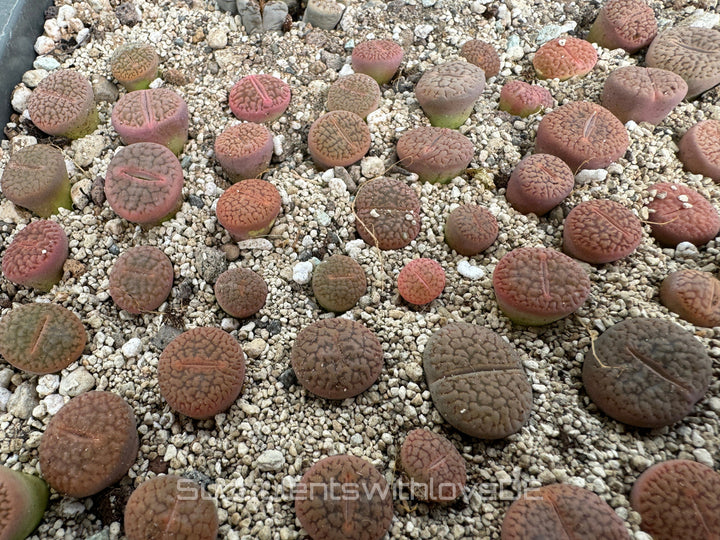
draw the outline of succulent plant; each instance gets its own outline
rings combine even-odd
[[[464,256],[474,256],[489,248],[495,241],[498,235],[498,224],[496,218],[484,207],[472,204],[465,204],[457,207],[449,214],[445,227],[445,240],[449,247]]]
[[[287,83],[270,75],[260,74],[246,76],[239,80],[232,88],[229,95],[229,105],[234,115],[241,120],[258,123],[270,123],[279,118],[285,111],[290,103],[291,91]]]
[[[341,19],[345,10],[345,4],[334,0],[308,0],[303,17],[303,22],[308,23],[315,27],[327,30],[332,30],[337,26]]]
[[[240,318],[246,318],[255,314],[265,305],[268,293],[267,284],[261,276],[249,269],[243,268],[235,268],[226,271],[219,275],[214,285],[214,292],[217,302],[224,311],[233,317]]]
[[[235,241],[266,235],[271,229],[281,209],[281,197],[276,187],[270,183],[259,179],[247,179],[233,185],[222,194],[217,202],[216,213],[219,222],[230,234]]]
[[[442,292],[446,283],[445,273],[441,265],[432,259],[424,258],[418,258],[412,260],[403,267],[398,276],[398,290],[401,297],[411,304],[420,305],[428,304],[438,297]]]
[[[377,82],[371,77],[362,73],[356,73],[349,75],[340,77],[328,88],[327,107],[328,111],[343,110],[352,112],[364,119],[372,112],[378,108],[381,98],[381,93]]]
[[[678,314],[681,318],[696,326],[709,327],[720,326],[720,280],[716,279],[711,273],[690,269],[682,269],[668,275],[663,281],[660,288],[660,301],[671,311]]]
[[[259,178],[264,171],[269,167],[273,151],[273,140],[272,133],[263,125],[248,122],[231,126],[227,128],[216,138],[214,146],[215,156],[232,183],[251,178]]]
[[[699,122],[691,127],[683,136],[678,144],[679,150],[678,157],[688,171],[710,177],[715,183],[720,183],[720,120],[710,119]]]
[[[591,71],[597,62],[597,53],[594,47],[587,41],[569,36],[561,36],[542,44],[534,56],[533,63],[538,78],[566,80],[572,77],[577,77],[585,75]]]
[[[352,112],[343,110],[337,110],[326,113],[313,122],[308,133],[308,150],[316,166],[322,170],[338,166],[348,166],[360,160],[369,150],[371,143],[370,131],[367,125],[360,116]]]
[[[371,39],[357,44],[353,50],[351,58],[352,67],[355,72],[365,74],[371,77],[380,85],[385,84],[390,81],[397,71],[402,61],[404,54],[403,48],[392,40],[378,39]]]
[[[451,128],[456,128],[462,125],[469,117],[477,100],[485,87],[485,75],[482,69],[466,61],[455,61],[442,64],[427,71],[422,75],[416,86],[415,93],[417,100],[433,126]]]
[[[464,57],[469,62],[479,67],[484,71],[486,80],[499,74],[500,67],[500,58],[495,48],[488,43],[480,40],[474,39],[464,43],[460,51],[460,56]]]
[[[564,161],[558,157],[550,154],[536,153],[523,158],[514,168],[507,185],[505,197],[514,209],[524,214],[531,213],[541,216],[549,212],[569,195],[574,187],[574,179],[573,172]]]
[[[550,92],[546,88],[536,85],[532,85],[523,81],[515,80],[511,80],[503,85],[500,93],[499,106],[499,110],[504,111],[516,116],[525,117],[540,112],[542,109],[554,106],[554,101]]]
[[[199,327],[184,332],[171,341],[161,354],[158,364],[158,381],[161,394],[173,410],[195,419],[203,419],[210,418],[228,409],[234,402],[240,393],[245,377],[245,355],[240,345],[234,337],[219,328],[207,327]]]
[[[245,32],[249,35],[256,33],[261,33],[267,31],[281,31],[288,15],[288,2],[271,0],[267,2],[260,2],[257,0],[237,0],[232,2],[233,6],[233,13],[236,9],[240,16]]]
[[[343,312],[352,309],[367,290],[367,280],[364,270],[355,260],[348,256],[336,254],[319,264],[313,271],[312,284],[313,293],[319,305],[328,311]]]
[[[120,255],[109,273],[109,293],[118,307],[132,314],[139,314],[157,309],[167,298],[172,288],[174,273],[171,261],[159,248],[151,246],[136,246],[129,249]]]
[[[604,413],[618,421],[638,427],[653,428],[668,426],[680,420],[692,411],[695,404],[706,393],[712,377],[711,360],[704,346],[692,334],[669,320],[636,317],[624,320],[610,327],[595,341],[594,346],[586,353],[583,368],[583,382],[589,397]]]
[[[397,145],[397,153],[401,166],[409,171],[417,173],[420,180],[432,183],[446,183],[466,170],[474,155],[474,148],[472,143],[467,137],[456,131],[446,128],[423,126],[406,132],[399,139]]]
[[[600,10],[596,19],[590,29],[587,40],[609,49],[621,48],[629,53],[633,53],[649,45],[657,34],[657,22],[652,8],[643,0],[607,0]]]
[[[110,67],[112,74],[125,88],[129,92],[149,88],[150,83],[157,77],[160,58],[152,45],[145,43],[127,43],[117,48],[110,59]]]
[[[0,465],[0,501],[2,501],[2,513],[0,517],[0,532],[2,532],[2,538],[10,540],[21,539],[28,537],[41,521],[49,499],[49,491],[47,485],[41,478],[11,469]]]

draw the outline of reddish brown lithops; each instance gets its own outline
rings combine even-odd
[[[380,250],[400,249],[408,245],[418,234],[421,226],[420,215],[420,201],[415,191],[400,180],[384,177],[365,183],[357,195],[355,201],[356,227],[363,240],[370,245],[377,246]]]
[[[670,460],[652,466],[640,475],[633,486],[630,498],[633,509],[641,515],[642,520],[641,527],[656,540],[676,540],[680,538],[690,540],[703,540],[720,537],[720,474],[706,465],[691,460]]]
[[[336,254],[317,266],[313,271],[312,284],[313,293],[320,306],[330,311],[343,312],[353,308],[359,299],[367,292],[367,282],[365,272],[355,260],[348,256]]]
[[[604,168],[624,155],[629,145],[629,139],[626,128],[610,111],[599,105],[589,102],[571,102],[557,108],[543,117],[538,127],[536,138],[535,152],[552,154],[562,158],[574,172],[580,169],[593,169]]]
[[[546,88],[536,85],[532,85],[523,81],[513,80],[504,84],[500,93],[499,106],[499,110],[504,111],[517,116],[526,117],[554,105],[554,101],[550,92]]]
[[[219,328],[207,327],[193,328],[181,334],[169,343],[160,356],[158,364],[158,381],[161,394],[173,410],[195,419],[203,419],[212,417],[228,409],[234,402],[240,393],[245,377],[245,355],[236,339]]]
[[[441,265],[432,259],[424,258],[419,258],[411,261],[403,267],[398,276],[398,289],[400,296],[408,302],[417,305],[424,305],[430,303],[442,293],[446,282],[445,273]]]
[[[691,269],[684,269],[669,274],[663,281],[660,288],[660,301],[671,311],[678,314],[681,318],[697,326],[708,327],[720,326],[720,281],[710,273]]]
[[[480,40],[470,40],[463,45],[459,54],[469,62],[479,67],[484,71],[486,80],[499,74],[500,67],[500,59],[498,54],[494,47],[488,43]]]
[[[587,41],[569,36],[561,36],[543,44],[534,55],[533,63],[537,76],[542,79],[554,79],[564,80],[578,76],[582,76],[590,72],[597,62],[597,53],[594,47]]]
[[[678,145],[680,151],[678,157],[688,171],[708,177],[720,184],[720,121],[712,119],[702,121],[690,128],[681,139]]]
[[[324,458],[317,462],[305,472],[299,483],[295,492],[295,512],[302,526],[310,537],[315,540],[341,539],[346,540],[380,540],[389,529],[393,516],[392,491],[382,475],[366,460],[350,455],[344,454]]]
[[[297,336],[292,348],[291,363],[299,382],[308,390],[314,394],[327,399],[343,399],[355,396],[366,390],[377,380],[383,365],[383,354],[381,345],[374,333],[358,322],[342,318],[320,320],[304,328]]]
[[[49,497],[49,491],[47,485],[41,478],[13,470],[4,466],[0,466],[0,507],[2,511],[0,515],[0,537],[4,540],[20,540],[28,537],[40,522],[46,509]]]
[[[402,61],[404,54],[402,47],[391,40],[375,39],[366,41],[360,43],[353,49],[351,61],[353,70],[358,73],[362,73],[370,76],[379,84],[384,84],[390,81],[398,69]]]
[[[219,275],[214,285],[214,292],[217,302],[224,311],[235,318],[247,318],[258,312],[265,304],[268,293],[267,284],[261,276],[249,269],[243,268],[234,268],[226,271]]]
[[[269,75],[261,74],[259,75],[249,75],[239,80],[232,88],[229,95],[229,105],[234,115],[241,120],[258,123],[272,122],[280,117],[285,111],[290,103],[291,95],[290,87],[284,81]]]
[[[105,183],[105,193],[110,207],[121,217],[131,222],[149,226],[153,226],[173,217],[182,204],[183,170],[177,158],[166,146],[151,142],[140,142],[121,148],[111,160],[106,172]]]
[[[474,256],[490,247],[496,240],[498,233],[498,224],[496,219],[486,208],[473,204],[459,205],[449,215],[445,227],[445,240],[449,247],[461,255]]]
[[[397,154],[401,166],[409,171],[417,173],[420,180],[432,183],[445,183],[464,172],[472,160],[474,153],[474,148],[472,143],[468,138],[457,131],[446,128],[426,126],[407,131],[399,139],[397,145]]]
[[[712,375],[710,357],[698,339],[678,325],[665,319],[631,318],[617,323],[602,334],[586,354],[583,369],[583,382],[590,399],[605,413],[618,421],[638,427],[655,428],[671,425],[686,416],[707,391]]]
[[[477,100],[485,88],[485,74],[482,69],[466,61],[454,61],[439,65],[425,72],[416,85],[415,92],[417,100],[433,126],[451,128],[456,128],[462,125],[469,117]]]
[[[118,307],[134,314],[138,314],[155,310],[166,300],[172,288],[174,273],[172,264],[168,257],[158,248],[151,246],[137,246],[131,248],[120,255],[109,273],[109,293]]]
[[[236,241],[265,235],[269,232],[281,209],[281,197],[276,187],[270,183],[259,179],[248,179],[235,184],[226,190],[220,197],[216,206],[217,219]]]
[[[175,540],[213,540],[217,538],[218,528],[217,510],[213,501],[205,493],[200,485],[195,481],[175,475],[163,475],[145,481],[134,491],[128,500],[124,513],[125,534],[129,540],[139,540],[171,538]]]
[[[28,112],[33,123],[41,130],[50,135],[62,136],[74,139],[82,137],[94,131],[98,123],[98,113],[91,84],[86,77],[76,71],[67,69],[62,69],[53,72],[41,81],[28,100]]]
[[[377,82],[371,77],[362,73],[357,73],[341,77],[334,83],[330,87],[328,91],[327,106],[328,111],[345,110],[352,112],[364,119],[369,114],[378,108],[381,98],[381,93]]]
[[[227,128],[216,138],[214,148],[216,158],[229,178],[231,182],[237,182],[241,180],[252,178],[259,178],[268,168],[272,157],[273,147],[272,133],[264,126],[259,124],[249,122],[231,126]]]
[[[590,281],[586,273],[578,263],[568,256],[550,248],[517,248],[508,253],[500,259],[493,273],[493,286],[500,309],[515,323],[526,325],[541,325],[548,324],[569,315],[578,309],[585,301],[590,291]]]
[[[308,150],[316,166],[321,169],[325,169],[337,166],[347,166],[353,164],[364,156],[370,148],[371,140],[369,128],[362,118],[353,112],[342,110],[336,110],[324,114],[313,123],[308,134]]]
[[[117,48],[110,59],[110,68],[113,76],[125,87],[128,92],[148,88],[150,83],[157,77],[160,58],[152,45],[140,43],[128,43]]]
[[[500,439],[516,432],[525,424],[532,408],[532,391],[516,350],[498,334],[487,328],[466,323],[451,323],[434,333],[427,342],[423,355],[423,366],[428,386],[435,406],[444,418],[457,429],[471,436],[484,439]]]
[[[622,48],[628,52],[633,53],[649,45],[657,35],[657,22],[652,8],[643,0],[607,0],[600,10],[596,19],[590,29],[587,40],[609,49]]]
[[[570,194],[574,186],[574,178],[573,173],[566,163],[555,155],[539,153],[528,156],[519,162],[511,174],[506,191],[506,198],[514,209],[524,214],[531,213],[541,216],[549,212]]]
[[[42,475],[52,488],[65,495],[78,498],[93,495],[120,480],[127,472],[137,457],[139,442],[134,411],[119,395],[103,391],[92,391],[73,398],[51,419],[40,442],[39,458]]]
[[[67,258],[69,247],[67,235],[58,223],[48,220],[38,220],[29,224],[17,234],[3,254],[2,263],[2,274],[9,280],[20,285],[37,289],[43,291],[49,291],[55,284],[59,282],[63,274],[63,266]]]
[[[523,540],[531,538],[555,539],[566,538],[574,538],[586,540],[629,540],[630,536],[626,527],[621,519],[606,502],[589,490],[568,484],[554,484],[527,491],[511,505],[506,514],[502,524],[501,536],[502,540]]]

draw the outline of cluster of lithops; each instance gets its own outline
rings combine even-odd
[[[433,183],[446,183],[466,170],[474,155],[474,147],[469,139],[457,131],[446,128],[425,126],[405,132],[399,139],[397,145],[397,153],[400,165],[409,171],[416,173],[421,181]]]
[[[146,43],[127,43],[117,48],[110,59],[110,67],[113,77],[129,92],[149,88],[150,83],[157,77],[160,59],[154,47]]]
[[[281,198],[277,188],[269,182],[258,179],[248,179],[233,185],[224,192],[217,202],[216,213],[218,221],[230,234],[233,239],[242,240],[266,235],[271,229],[281,209]]]
[[[68,256],[69,246],[67,235],[59,224],[50,220],[39,220],[30,223],[16,235],[4,253],[2,259],[2,274],[9,280],[20,285],[37,289],[41,291],[49,291],[63,276],[63,266]]]
[[[172,288],[174,273],[172,264],[168,257],[158,247],[148,246],[135,246],[120,255],[109,273],[109,293],[118,307],[132,314],[139,314],[157,309],[167,298]]]
[[[361,42],[357,44],[353,50],[351,58],[352,67],[355,72],[365,74],[371,77],[380,85],[388,83],[396,73],[402,61],[404,54],[402,47],[391,40],[375,39]]]
[[[556,78],[562,81],[573,77],[586,75],[593,69],[597,61],[597,53],[594,47],[587,41],[569,36],[561,36],[543,44],[534,55],[533,64],[538,77],[542,79],[551,79]]]
[[[720,183],[720,120],[709,119],[698,123],[693,126],[684,134],[679,143],[679,158],[687,169],[691,172],[709,177],[716,182]]]
[[[41,521],[43,515],[49,499],[49,491],[45,482],[36,476],[16,471],[4,466],[0,466],[0,501],[2,501],[2,512],[0,512],[0,531],[3,539],[13,540],[27,538]]]
[[[345,4],[334,0],[308,0],[303,17],[303,21],[319,28],[330,30],[336,27],[340,21],[345,10]]]
[[[469,117],[477,100],[485,88],[485,74],[482,69],[466,61],[454,61],[439,65],[423,73],[415,88],[415,93],[417,100],[433,126],[452,128],[456,128],[462,125]]]
[[[517,116],[525,117],[539,112],[545,108],[553,107],[554,103],[552,96],[547,89],[538,85],[532,85],[523,81],[517,80],[513,80],[504,84],[500,93],[499,106],[499,110],[504,111]]]
[[[288,13],[289,9],[288,3],[278,0],[271,0],[266,2],[255,0],[216,0],[216,3],[221,10],[239,15],[246,33],[249,35],[269,31],[277,32],[282,30],[286,22],[289,17]]]
[[[231,88],[229,96],[229,105],[232,112],[238,119],[250,122],[263,123],[271,123],[280,117],[285,111],[289,105],[291,97],[291,91],[289,85],[276,77],[264,74],[246,76],[241,79]]]
[[[590,29],[587,39],[609,49],[622,48],[631,54],[651,44],[657,33],[657,22],[652,8],[642,0],[607,0],[600,10],[596,19]]]
[[[272,157],[273,147],[272,133],[263,125],[250,122],[228,126],[216,139],[214,146],[215,156],[228,178],[232,182],[253,178],[259,178],[268,168]]]

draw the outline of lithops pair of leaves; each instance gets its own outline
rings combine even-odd
[[[120,255],[109,273],[109,293],[118,307],[132,314],[138,314],[152,311],[156,309],[166,300],[172,288],[174,273],[171,261],[159,248],[151,246],[135,246]]]
[[[596,19],[590,29],[587,40],[609,49],[621,48],[630,53],[634,53],[650,44],[657,34],[657,22],[652,8],[643,0],[608,0],[600,10]]]
[[[449,215],[445,225],[445,240],[449,247],[461,255],[472,256],[479,254],[491,246],[497,238],[499,230],[496,218],[485,208],[478,205],[467,204],[456,207]]]
[[[125,44],[117,48],[110,59],[110,67],[112,74],[125,88],[129,92],[149,88],[150,83],[157,77],[160,59],[154,47],[146,43],[133,43]]]
[[[549,212],[569,195],[574,187],[574,175],[569,166],[560,158],[550,154],[538,153],[528,156],[520,161],[511,174],[506,190],[506,199],[512,205],[514,209],[524,214],[531,213],[541,216]]]
[[[0,538],[11,540],[22,540],[29,536],[41,520],[47,506],[49,495],[48,487],[42,479],[32,475],[16,471],[4,466],[0,466]]]
[[[247,318],[258,312],[265,304],[268,293],[267,284],[261,276],[249,269],[243,268],[234,268],[226,271],[219,275],[214,285],[214,292],[217,302],[224,311],[233,317],[240,318]]]
[[[554,105],[554,101],[549,91],[542,86],[529,84],[523,81],[513,80],[504,84],[501,90],[499,102],[499,110],[504,111],[517,116],[526,117]]]
[[[291,95],[290,87],[283,81],[275,77],[265,74],[244,76],[231,88],[229,96],[229,106],[234,115],[241,120],[258,123],[271,123],[284,113],[290,103]]]
[[[258,237],[267,234],[271,229],[273,224],[281,209],[281,198],[277,188],[269,182],[258,179],[247,179],[233,185],[220,196],[216,206],[216,213],[218,221],[230,234],[234,240],[241,240]]]
[[[315,27],[330,30],[334,29],[340,21],[345,10],[345,4],[334,0],[308,0],[303,17],[303,21],[310,24]]]
[[[669,274],[663,281],[660,288],[660,300],[662,304],[685,320],[697,326],[710,327],[720,326],[720,281],[710,273],[691,269],[684,269]]]
[[[374,39],[361,42],[357,44],[352,53],[351,60],[353,70],[357,73],[361,73],[370,76],[380,85],[388,83],[396,73],[402,61],[404,54],[403,48],[392,40]]]
[[[2,262],[2,273],[9,280],[15,283],[43,291],[49,291],[63,276],[63,266],[68,256],[69,246],[67,235],[58,223],[48,220],[38,220],[29,224],[19,232],[15,236],[3,255]]]
[[[472,143],[467,137],[456,131],[446,128],[425,126],[405,132],[399,139],[397,145],[397,153],[400,165],[409,171],[418,174],[419,180],[432,183],[446,183],[466,170],[474,155],[474,148]]]
[[[679,157],[686,169],[694,173],[710,177],[715,183],[720,183],[720,121],[712,119],[700,122],[689,129],[681,139],[678,145],[679,149]]]
[[[358,114],[344,110],[334,110],[323,115],[313,122],[308,134],[308,150],[310,155],[317,167],[324,170],[336,166],[347,166],[356,162],[366,154],[371,144],[371,138],[368,126]]]
[[[313,293],[320,306],[330,311],[342,312],[352,309],[360,298],[367,292],[367,280],[364,270],[355,260],[348,256],[336,254],[330,257],[315,268],[313,272],[312,285]]]
[[[273,149],[273,139],[272,134],[265,126],[251,122],[247,122],[230,126],[223,130],[220,135],[216,138],[214,146],[215,156],[231,182],[260,177],[268,168],[272,157]]]
[[[594,47],[587,41],[569,36],[560,36],[541,45],[533,59],[533,63],[537,76],[542,79],[551,79],[556,78],[562,81],[577,76],[582,76],[590,72],[597,62],[597,53]]]
[[[381,93],[377,82],[371,77],[363,73],[357,73],[341,77],[328,88],[327,105],[328,111],[344,110],[352,112],[364,119],[372,112],[378,108],[381,98]]]
[[[500,59],[498,54],[494,47],[488,43],[480,40],[470,40],[464,43],[459,54],[469,62],[477,66],[483,70],[486,79],[492,78],[498,74],[500,69]]]
[[[398,275],[398,291],[401,297],[408,302],[415,305],[424,305],[428,304],[441,295],[445,286],[446,278],[445,273],[441,265],[436,261],[426,258],[417,258],[409,262],[403,267]]]
[[[455,61],[439,65],[425,72],[416,85],[415,92],[417,100],[433,126],[451,128],[456,128],[462,125],[469,117],[477,100],[485,87],[485,74],[482,69],[466,61]]]

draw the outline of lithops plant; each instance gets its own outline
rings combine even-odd
[[[267,123],[275,121],[283,114],[289,105],[291,97],[291,91],[289,85],[283,81],[270,75],[260,74],[246,76],[241,79],[231,88],[229,96],[229,105],[234,115],[241,120],[258,123]]]
[[[259,179],[247,179],[233,185],[224,192],[217,201],[216,212],[218,221],[230,234],[235,241],[266,235],[271,229],[281,209],[281,197],[276,187],[270,183]]]
[[[0,355],[10,364],[17,368],[32,374],[44,374],[57,372],[65,368],[81,356],[87,341],[87,334],[79,317],[69,310],[57,304],[35,303],[18,306],[12,309],[0,320]]]
[[[687,99],[693,98],[720,83],[720,30],[709,28],[704,28],[689,26],[679,26],[665,30],[657,35],[648,49],[645,61],[647,66],[669,70],[681,76],[688,84]]]
[[[444,63],[423,73],[415,88],[415,93],[417,100],[433,126],[451,128],[456,128],[462,125],[469,117],[477,100],[485,88],[485,74],[482,69],[464,60]]]
[[[39,461],[43,477],[53,489],[65,495],[78,498],[93,495],[120,480],[127,472],[136,459],[139,443],[134,411],[120,396],[106,391],[91,391],[73,398],[52,417],[42,437],[39,448]]]
[[[231,182],[260,177],[269,167],[273,151],[273,141],[272,134],[264,125],[248,122],[230,126],[223,130],[221,134],[216,138],[214,146],[215,156]]]
[[[291,355],[291,363],[298,380],[307,390],[320,397],[338,400],[356,396],[370,387],[377,379],[383,366],[383,352],[380,342],[373,332],[359,322],[341,318],[319,320],[302,329],[298,334],[293,345]]]
[[[471,204],[457,206],[449,215],[445,225],[445,240],[449,247],[464,256],[474,256],[489,248],[495,241],[498,235],[498,224],[496,219],[489,210],[482,206]]]
[[[364,119],[372,112],[378,108],[381,98],[381,93],[377,82],[371,76],[361,73],[357,73],[341,77],[328,88],[327,105],[328,111],[343,110],[352,112]]]
[[[124,519],[125,533],[129,540],[146,540],[152,538],[172,538],[178,540],[213,540],[217,538],[218,528],[217,510],[214,502],[208,497],[204,495],[203,488],[195,481],[175,475],[163,475],[144,481],[131,495],[124,510]]]
[[[572,77],[577,77],[585,75],[591,71],[597,62],[597,53],[594,47],[587,41],[569,36],[560,36],[541,45],[533,59],[533,66],[539,79],[553,79],[566,80]]]
[[[132,314],[139,314],[155,310],[166,300],[172,288],[174,273],[172,263],[165,253],[153,246],[136,246],[129,249],[120,255],[109,273],[109,292],[113,300],[118,307]]]
[[[353,112],[342,110],[337,110],[326,113],[313,122],[308,133],[308,151],[316,166],[322,170],[338,166],[348,166],[360,160],[370,148],[371,140],[369,128],[362,118]]]
[[[500,92],[499,105],[499,110],[504,111],[517,116],[524,117],[534,114],[554,105],[554,101],[549,91],[545,88],[538,85],[532,85],[523,81],[513,80],[504,84]]]
[[[469,62],[479,67],[484,71],[486,80],[499,74],[500,67],[500,58],[495,48],[488,43],[480,40],[474,39],[464,43],[460,51],[460,56],[464,57]]]
[[[398,291],[401,297],[408,302],[415,305],[424,305],[429,303],[440,296],[445,286],[446,279],[444,270],[440,264],[432,259],[424,258],[418,258],[412,260],[404,266],[398,275]]]
[[[720,183],[720,120],[709,119],[699,122],[690,128],[683,136],[678,144],[679,150],[678,157],[688,171],[710,177],[715,183]]]
[[[382,39],[373,39],[358,43],[353,50],[351,58],[351,62],[353,70],[358,73],[362,73],[370,76],[380,85],[385,84],[390,81],[397,71],[402,61],[404,54],[402,47],[393,41]]]
[[[537,129],[535,153],[549,153],[557,156],[567,163],[571,170],[604,168],[624,155],[629,145],[629,137],[623,124],[608,110],[596,103],[584,102],[571,102],[561,106],[544,116]]]
[[[47,485],[41,478],[11,469],[0,465],[0,502],[2,509],[0,516],[0,534],[3,539],[12,540],[22,540],[29,536],[40,522],[44,514],[49,498],[49,491]]]
[[[113,76],[129,92],[149,88],[150,83],[157,77],[160,58],[152,45],[145,43],[127,43],[117,48],[110,59],[110,68]]]
[[[487,328],[466,323],[450,323],[433,334],[427,342],[423,354],[423,368],[433,402],[443,418],[457,429],[471,436],[484,439],[500,439],[516,432],[525,424],[532,408],[532,391],[516,350],[498,334]]]
[[[184,332],[170,342],[161,354],[158,364],[158,381],[161,394],[172,409],[191,418],[200,419],[210,418],[228,409],[235,401],[240,393],[245,377],[245,354],[236,339],[222,329],[211,327],[199,327]]]
[[[87,78],[78,72],[70,69],[61,69],[53,72],[41,81],[35,89],[27,102],[29,116],[35,125],[46,134],[76,139],[82,137],[94,131],[98,123],[98,113],[91,84]]]
[[[232,11],[237,11],[241,19],[245,32],[249,35],[255,33],[270,32],[274,31],[278,32],[282,31],[283,26],[288,16],[288,3],[278,0],[271,0],[267,2],[260,2],[257,0],[237,0],[232,2]]]
[[[621,48],[630,53],[634,53],[650,44],[657,34],[657,22],[652,8],[643,0],[607,0],[600,10],[596,19],[590,29],[587,40],[609,49]]]
[[[507,185],[505,197],[514,209],[524,214],[531,213],[541,216],[549,212],[569,195],[574,187],[574,176],[572,171],[565,162],[558,157],[550,154],[536,153],[523,158],[514,168]]]
[[[336,254],[319,264],[313,271],[312,284],[313,293],[319,305],[328,311],[343,312],[352,309],[367,290],[367,280],[363,268],[352,258],[344,255]]]
[[[345,4],[332,0],[308,0],[303,16],[303,21],[310,24],[315,27],[330,30],[334,29],[340,21],[345,10]]]
[[[131,222],[147,226],[152,226],[172,218],[182,204],[183,170],[177,157],[165,146],[151,142],[140,142],[122,148],[117,152],[108,165],[105,178],[105,193],[110,206],[117,215]]]
[[[432,183],[445,183],[464,172],[470,163],[474,155],[474,148],[472,142],[465,136],[454,130],[438,127],[424,126],[407,131],[399,139],[397,145],[397,153],[400,165],[409,171],[418,174],[419,180]]]
[[[660,301],[671,311],[678,314],[681,318],[697,326],[708,327],[720,326],[720,281],[710,273],[691,269],[682,269],[668,275],[663,281],[660,288]]]
[[[120,98],[113,108],[111,117],[113,126],[120,136],[123,143],[127,145],[140,142],[153,142],[168,147],[176,156],[181,153],[188,137],[188,109],[185,100],[176,92],[168,88],[157,88],[127,93]]]
[[[254,271],[244,268],[236,268],[227,270],[219,275],[214,285],[214,292],[217,302],[224,311],[235,318],[246,318],[255,314],[265,305],[268,293],[268,288],[264,279]]]
[[[38,220],[29,224],[17,234],[3,254],[2,263],[2,272],[5,277],[14,283],[44,291],[49,291],[63,276],[63,266],[68,256],[69,245],[67,235],[58,223],[48,220]]]
[[[637,66],[625,66],[612,71],[605,81],[601,98],[601,105],[611,111],[621,122],[625,123],[631,120],[638,122],[660,123],[685,96],[688,90],[687,83],[678,75],[670,71],[654,68],[645,68]]]
[[[295,495],[295,512],[300,523],[310,537],[315,540],[339,538],[346,540],[380,540],[387,532],[393,518],[392,492],[383,476],[366,460],[347,454],[341,454],[319,460],[306,471],[299,482]]]
[[[708,389],[712,377],[711,360],[705,348],[695,336],[669,320],[636,317],[624,320],[607,329],[595,342],[585,356],[583,371],[583,382],[589,397],[604,413],[618,421],[638,427],[655,428],[671,425],[689,414]]]
[[[578,309],[585,301],[590,291],[590,281],[586,273],[580,265],[570,257],[550,248],[517,248],[508,253],[500,259],[493,273],[493,286],[499,307],[515,324],[530,325],[542,325],[551,323],[569,315]]]

